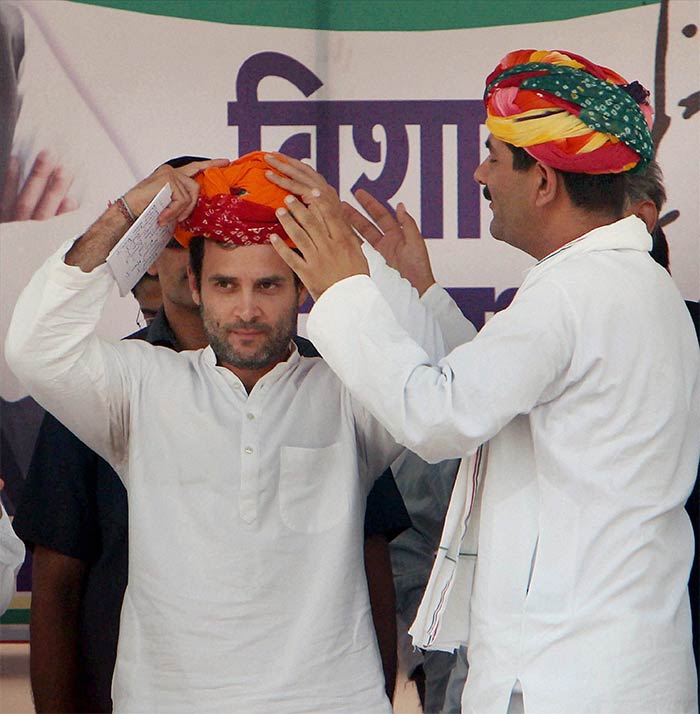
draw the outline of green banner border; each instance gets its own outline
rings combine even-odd
[[[150,14],[230,24],[344,31],[423,31],[483,27],[563,20],[647,5],[657,5],[661,0],[435,0],[431,2],[424,0],[71,0],[74,2]]]

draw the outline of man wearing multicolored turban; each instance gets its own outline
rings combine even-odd
[[[291,341],[305,294],[300,282],[270,244],[271,232],[284,236],[274,207],[300,201],[259,181],[270,169],[255,156],[230,164],[226,159],[161,167],[112,204],[80,238],[65,244],[36,274],[16,305],[6,350],[7,361],[37,401],[114,468],[126,487],[129,507],[128,584],[124,595],[112,692],[115,712],[197,712],[390,714],[365,575],[363,527],[367,495],[375,479],[405,450],[348,392],[321,358],[302,356]],[[191,296],[199,306],[208,347],[178,353],[133,340],[112,344],[94,334],[104,304],[115,283],[105,257],[167,183],[172,198],[158,218],[163,225],[179,220],[178,240],[189,243]],[[389,298],[409,302],[404,327],[436,357],[443,350],[441,334],[407,282],[390,270],[377,252],[365,248],[374,276]]]
[[[297,201],[279,218],[301,255],[277,240],[274,246],[317,298],[306,325],[311,339],[347,387],[401,442],[429,462],[462,457],[433,570],[411,632],[417,647],[452,650],[465,645],[470,666],[460,705],[464,714],[555,714],[697,712],[687,581],[693,550],[693,533],[683,506],[694,482],[700,445],[700,361],[694,331],[681,296],[669,276],[650,258],[651,239],[642,220],[625,214],[625,173],[645,166],[653,157],[645,90],[571,52],[524,50],[508,54],[486,81],[488,156],[475,172],[493,211],[491,234],[537,258],[509,307],[491,318],[472,341],[460,344],[440,360],[432,359],[395,321],[405,306],[386,298],[373,280],[351,230],[341,220],[322,178],[301,164],[270,159],[271,166],[288,177],[270,179],[295,194],[320,191],[308,210]],[[450,300],[434,282],[418,227],[402,209],[395,220],[383,209],[372,209],[381,231],[353,215],[353,225],[385,251],[435,310]],[[446,336],[454,336],[461,319],[441,309],[437,317]]]
[[[535,159],[561,171],[590,174],[620,173],[645,166],[655,156],[650,131],[653,112],[648,100],[648,93],[638,82],[628,83],[621,76],[578,55],[556,51],[519,50],[508,54],[487,78],[484,98],[487,112],[486,125],[492,135],[502,141],[524,149]]]

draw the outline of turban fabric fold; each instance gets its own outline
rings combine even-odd
[[[176,227],[174,238],[186,248],[193,236],[202,236],[219,242],[245,246],[269,242],[270,237],[274,232],[289,244],[293,244],[276,217],[275,210],[284,206],[284,199],[289,193],[266,179],[265,173],[273,169],[263,160],[266,152],[258,151],[244,155],[223,168],[213,167],[204,170],[194,176],[200,187],[198,201],[191,215]]]
[[[613,71],[572,53],[555,50],[518,50],[507,55],[487,78],[484,97],[487,113],[486,127],[497,139],[524,149],[538,161],[562,171],[592,174],[624,172],[643,168],[655,155],[650,130],[653,112],[648,100],[649,93],[637,82],[630,83]]]

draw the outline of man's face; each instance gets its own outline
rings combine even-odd
[[[205,332],[220,364],[248,370],[266,370],[287,358],[291,338],[296,331],[298,309],[305,297],[305,292],[297,286],[292,272],[271,245],[229,247],[210,241],[205,241],[200,290],[193,286],[195,300],[199,303]]]
[[[474,174],[475,180],[484,186],[484,196],[489,200],[493,216],[490,226],[491,235],[495,238],[527,251],[523,239],[527,229],[531,227],[532,214],[531,193],[533,168],[519,172],[513,168],[513,154],[506,144],[490,135],[486,143],[489,153],[487,157],[477,168]]]
[[[196,305],[193,299],[188,280],[187,268],[189,260],[188,250],[184,248],[173,239],[171,239],[149,270],[150,273],[158,276],[164,300],[170,303],[186,308],[195,309]]]
[[[134,295],[138,303],[142,315],[147,325],[150,325],[162,304],[162,297],[160,284],[158,280],[146,277],[148,279],[143,279],[137,284],[133,290]]]

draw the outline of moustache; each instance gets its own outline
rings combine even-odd
[[[482,192],[485,199],[491,202],[492,198],[487,186],[485,185]]]
[[[255,331],[268,334],[270,333],[272,329],[270,325],[256,321],[238,321],[233,323],[229,323],[223,326],[223,328],[226,332],[230,332],[238,330],[244,330]]]

